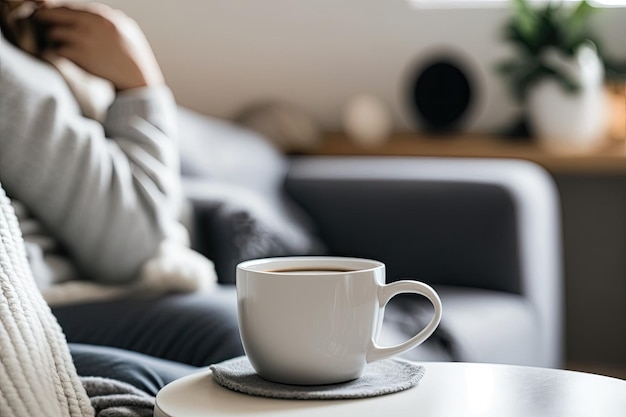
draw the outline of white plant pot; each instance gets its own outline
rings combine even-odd
[[[608,99],[603,84],[603,72],[602,65],[595,51],[585,50],[578,54],[577,60],[566,61],[559,57],[551,56],[552,63],[559,59],[558,65],[580,84],[580,90],[574,93],[566,91],[556,79],[545,79],[540,82],[529,92],[527,104],[530,124],[540,144],[549,150],[561,153],[585,153],[593,150],[601,145],[606,137],[608,125]]]

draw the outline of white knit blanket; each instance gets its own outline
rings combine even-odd
[[[93,416],[95,412],[74,367],[66,341],[59,325],[36,287],[27,259],[22,238],[14,212],[4,191],[0,185],[0,415],[16,417],[41,417]]]

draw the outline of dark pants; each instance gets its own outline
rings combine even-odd
[[[148,299],[126,299],[53,308],[53,313],[57,318],[69,342],[79,375],[106,376],[131,383],[148,392],[154,392],[173,379],[187,374],[196,367],[204,366],[243,354],[237,325],[236,298],[234,287],[227,287],[208,294],[187,294]],[[124,376],[124,363],[128,364],[128,375]],[[107,346],[118,349],[102,349],[97,346]]]
[[[198,371],[200,368],[147,355],[126,350],[103,346],[70,343],[69,348],[79,376],[95,376],[108,378],[128,383],[153,396],[162,388],[170,382]]]

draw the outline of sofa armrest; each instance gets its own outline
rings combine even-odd
[[[545,350],[555,354],[546,360],[546,366],[553,366],[560,356],[561,326],[561,300],[562,294],[560,233],[558,197],[553,181],[545,171],[533,163],[516,160],[370,157],[366,158],[302,157],[293,159],[286,180],[286,190],[314,220],[321,238],[331,254],[375,258],[387,264],[388,280],[413,278],[435,285],[479,288],[521,294],[530,302],[537,314],[537,323]]]

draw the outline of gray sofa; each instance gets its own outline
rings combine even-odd
[[[558,368],[562,361],[562,296],[559,212],[557,193],[550,176],[536,165],[523,161],[501,160],[373,157],[368,158],[284,157],[265,140],[252,132],[180,109],[182,162],[185,188],[192,205],[193,237],[196,248],[215,262],[221,284],[234,295],[234,267],[240,260],[270,256],[321,254],[373,258],[386,263],[388,281],[410,278],[431,284],[440,292],[445,312],[439,329],[429,341],[405,355],[409,359],[504,363]],[[380,345],[399,343],[415,333],[430,314],[426,303],[414,296],[400,296],[388,305]]]

